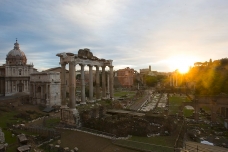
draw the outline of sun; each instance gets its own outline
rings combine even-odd
[[[170,69],[174,71],[174,70],[179,69],[177,70],[181,73],[187,73],[189,70],[190,66],[192,66],[194,64],[195,60],[195,58],[194,57],[186,56],[180,55],[182,56],[173,56],[168,59],[168,62]]]

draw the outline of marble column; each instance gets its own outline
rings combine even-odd
[[[106,83],[105,70],[105,66],[102,66],[102,98],[106,98]]]
[[[36,98],[36,84],[34,82],[33,86],[33,90],[34,96],[32,97]]]
[[[114,91],[113,87],[114,83],[113,82],[113,67],[115,66],[109,66],[110,70],[110,98],[113,99],[114,97],[114,92],[113,89]]]
[[[99,66],[96,66],[96,100],[100,100],[100,83],[99,70]]]
[[[172,82],[171,75],[169,75],[170,87],[172,86]]]
[[[7,85],[8,81],[6,79],[5,84],[5,91],[7,94],[8,90],[7,86],[8,84]]]
[[[43,88],[42,84],[40,85],[41,89],[40,92],[41,90],[40,96],[40,100],[42,104],[43,100],[42,102],[43,98]]]
[[[27,79],[26,83],[27,87],[27,91],[29,92],[29,84]]]
[[[75,96],[75,87],[76,89],[75,82],[76,79],[75,74],[75,64],[74,62],[70,62],[69,65],[69,89],[70,103],[69,105],[70,109],[75,109],[75,101],[76,103]]]
[[[85,99],[85,82],[84,78],[85,76],[84,71],[84,67],[85,65],[84,64],[80,64],[81,68],[81,104],[86,104]]]
[[[11,93],[15,92],[13,90],[13,81],[11,81]]]
[[[93,71],[92,70],[93,66],[92,65],[88,65],[89,67],[89,102],[93,102]]]
[[[46,106],[49,107],[49,94],[48,83],[46,83],[46,90],[45,88],[46,92]]]
[[[107,94],[106,96],[109,100],[110,98],[110,90],[109,81],[110,83],[109,78],[109,73],[107,73],[107,91],[106,95]]]
[[[66,63],[62,63],[61,66],[61,108],[66,108],[67,107],[66,102],[66,71],[65,66],[66,68]]]

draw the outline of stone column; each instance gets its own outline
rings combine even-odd
[[[35,84],[33,82],[32,86],[33,84],[33,89],[32,87],[33,93],[33,98],[35,98]]]
[[[178,86],[177,79],[177,72],[176,75],[176,86]]]
[[[41,103],[42,103],[43,97],[43,88],[42,84],[40,85],[41,89],[40,98]]]
[[[13,81],[11,81],[11,93],[13,93]]]
[[[69,89],[70,103],[69,105],[70,109],[75,109],[75,101],[76,103],[75,96],[75,86],[76,88],[75,83],[75,78],[76,80],[75,74],[75,64],[74,62],[70,62],[69,65]]]
[[[29,92],[29,81],[27,79],[26,83],[27,87],[27,91]]]
[[[89,102],[93,102],[93,71],[92,70],[93,66],[92,65],[88,65],[89,67]]]
[[[170,82],[170,88],[172,85],[172,79],[171,75],[169,76]]]
[[[7,89],[8,83],[7,79],[5,82],[5,91],[7,94],[8,91],[8,87]]]
[[[102,66],[102,98],[106,98],[106,83],[105,70],[105,66]]]
[[[114,98],[113,85],[114,85],[113,80],[113,66],[109,66],[110,70],[110,98],[113,99]]]
[[[48,83],[46,83],[46,90],[45,88],[46,92],[46,106],[49,107],[49,94]]]
[[[100,83],[99,70],[99,66],[96,66],[96,100],[100,100]]]
[[[66,100],[66,68],[65,70],[66,63],[62,63],[61,66],[61,108],[66,108],[67,107]]]
[[[174,83],[174,74],[172,74],[172,86],[174,87],[175,86]]]
[[[110,88],[109,84],[110,80],[109,77],[109,73],[107,73],[107,91],[106,95],[107,94],[106,96],[109,100],[110,98]]]
[[[86,104],[85,99],[85,83],[84,76],[85,78],[84,73],[84,67],[85,65],[84,64],[80,64],[81,68],[81,104]]]

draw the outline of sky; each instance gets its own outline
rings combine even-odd
[[[109,59],[113,59],[114,70],[130,67],[136,70],[148,68],[150,64],[153,71],[170,72],[182,66],[189,66],[196,62],[201,62],[219,59],[228,57],[228,0],[193,0],[189,1],[185,0],[53,0],[28,0],[0,0],[0,64],[5,64],[5,58],[9,51],[13,49],[17,37],[20,48],[26,55],[28,64],[33,63],[34,67],[40,71],[59,66],[59,58],[55,54],[63,52],[71,52],[77,54],[78,49],[89,48],[93,54],[99,58]],[[81,68],[77,65],[76,70]]]

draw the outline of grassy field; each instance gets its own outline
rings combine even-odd
[[[33,119],[45,115],[41,113],[40,114],[38,107],[36,106],[26,105],[15,107],[12,109],[10,106],[0,103],[0,127],[1,127],[5,137],[5,143],[8,143],[7,152],[15,152],[17,147],[19,146],[17,141],[17,137],[16,136],[12,136],[12,132],[9,130],[7,129],[9,128],[8,125],[17,124],[25,123],[26,122],[28,117],[30,117],[30,119]],[[26,132],[23,132],[19,130],[14,130],[14,131],[27,134]]]
[[[173,147],[164,146],[156,144],[152,144],[144,142],[140,142],[131,140],[115,140],[114,143],[115,144],[122,146],[128,147],[130,148],[134,148],[139,150],[148,151],[164,152],[171,152],[173,151]],[[155,140],[157,140],[157,138],[152,139]]]
[[[166,152],[173,151],[173,146],[175,143],[176,137],[174,136],[164,136],[146,137],[133,136],[128,140],[115,140],[114,143],[115,144],[124,146],[132,148],[134,148],[147,151],[153,151],[151,150],[158,152]]]
[[[194,111],[194,110],[184,108],[183,111],[184,116],[187,117],[192,116]]]
[[[180,107],[182,104],[182,102],[191,102],[189,99],[183,96],[173,96],[169,97],[169,114],[174,115],[179,112],[180,108]],[[185,111],[185,114],[188,115],[190,114],[190,111]]]
[[[9,124],[16,123],[18,120],[13,117],[18,113],[14,112],[1,112],[0,115],[0,128],[1,126],[3,133],[4,131],[5,139],[5,143],[8,143],[9,147],[8,145],[9,148],[7,148],[7,152],[15,152],[15,150],[17,146],[15,143],[17,142],[17,138],[14,136],[13,138],[12,135],[11,131],[7,130],[7,123]]]
[[[131,98],[131,97],[135,96],[136,92],[134,91],[115,91],[114,93],[114,97],[118,98],[119,97],[126,96]]]

